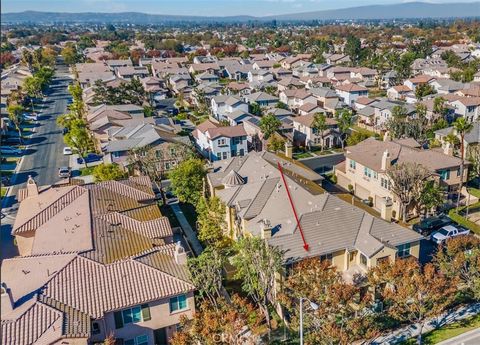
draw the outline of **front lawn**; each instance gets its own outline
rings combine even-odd
[[[300,159],[313,157],[313,155],[308,152],[304,152],[300,153],[296,153],[293,155],[295,159]]]
[[[471,187],[469,187],[468,190],[469,193],[474,196],[480,199],[480,189],[475,188]]]
[[[2,198],[6,195],[7,189],[7,187],[1,187],[0,194],[0,195]]]
[[[479,315],[453,323],[427,333],[423,337],[423,344],[428,345],[436,344],[445,340],[450,339],[457,336],[480,327],[480,313]],[[402,343],[401,345],[413,345],[417,344],[417,339],[412,338],[407,341]]]
[[[88,167],[80,169],[80,176],[88,176],[93,174],[93,171],[95,167]]]
[[[460,208],[458,213],[457,213],[455,208],[451,209],[448,214],[450,218],[460,225],[461,225],[469,229],[473,232],[479,235],[480,235],[480,225],[473,222],[463,216],[466,206],[464,206]],[[479,212],[480,210],[480,202],[478,202],[469,206],[469,213],[471,214],[475,212]]]

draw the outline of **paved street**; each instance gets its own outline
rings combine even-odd
[[[56,123],[56,118],[66,112],[69,95],[67,87],[71,81],[66,65],[57,65],[55,76],[50,87],[45,96],[44,103],[37,105],[35,109],[40,115],[38,123],[36,128],[36,132],[28,143],[28,148],[19,168],[18,172],[12,180],[14,185],[9,194],[2,203],[2,212],[7,216],[2,220],[1,229],[1,250],[0,257],[2,259],[17,255],[17,250],[13,243],[13,239],[10,234],[11,228],[14,221],[18,206],[16,196],[19,189],[24,187],[28,177],[30,174],[37,181],[38,185],[49,185],[60,180],[57,174],[58,168],[62,166],[68,166],[69,161],[69,157],[63,155],[63,150],[64,144],[61,130]]]

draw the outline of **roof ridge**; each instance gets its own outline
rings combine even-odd
[[[88,193],[87,189],[81,186],[75,185],[71,190],[66,193],[62,195],[39,212],[26,221],[21,225],[12,230],[12,235],[21,232],[31,230],[29,229],[21,229],[26,227],[28,223],[32,221],[36,218],[46,216],[43,218],[49,216],[45,214],[56,206],[57,208],[56,212],[48,217],[48,219],[40,219],[41,224],[37,228],[46,223],[52,217],[56,215],[67,207],[75,200],[86,192]],[[75,194],[78,193],[77,195],[74,195],[74,199],[70,200],[69,204],[63,203],[61,201],[72,196],[72,194]]]
[[[171,278],[172,278],[180,283],[187,284],[194,288],[196,288],[192,283],[172,275],[171,274],[152,266],[135,259],[131,259],[132,262],[135,262],[146,267],[148,267],[148,269],[152,269],[161,273]],[[164,254],[164,255],[166,254],[162,253],[160,254]]]

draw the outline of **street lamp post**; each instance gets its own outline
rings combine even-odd
[[[319,305],[303,297],[300,297],[300,345],[302,345],[304,344],[303,339],[303,300],[305,299],[309,302],[310,306],[313,310],[318,310],[319,306]]]

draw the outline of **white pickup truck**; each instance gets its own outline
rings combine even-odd
[[[431,236],[432,241],[436,242],[437,244],[441,244],[450,238],[462,235],[468,235],[470,232],[470,230],[462,227],[457,227],[452,225],[448,225],[443,227],[439,230],[433,233]]]

